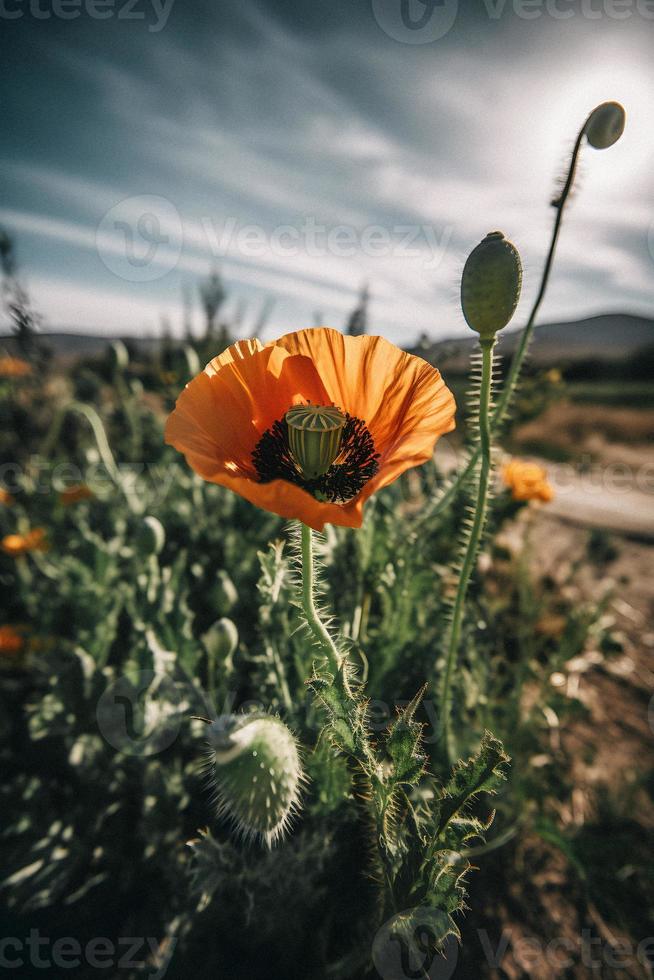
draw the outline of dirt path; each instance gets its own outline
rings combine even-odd
[[[651,980],[654,973],[642,950],[653,934],[654,908],[647,900],[654,812],[651,775],[654,768],[654,584],[651,576],[654,548],[650,542],[614,533],[604,559],[594,562],[587,560],[588,532],[571,510],[562,494],[563,521],[550,505],[525,511],[502,532],[509,550],[519,550],[528,525],[533,574],[555,580],[571,602],[582,604],[608,597],[602,623],[612,629],[620,648],[607,653],[592,645],[552,675],[551,682],[562,697],[577,700],[584,709],[551,731],[552,747],[568,775],[550,802],[557,815],[556,820],[582,867],[577,871],[560,848],[531,832],[481,862],[479,876],[473,876],[472,914],[467,922],[461,967],[454,977],[517,980]],[[622,512],[610,500],[585,515],[587,526],[605,514],[617,523]],[[490,968],[487,950],[506,950],[499,969]],[[613,954],[620,947],[625,952],[621,960]],[[583,496],[568,495],[579,506]]]
[[[556,464],[545,464],[556,493],[555,499],[548,505],[548,512],[561,520],[583,527],[595,527],[648,541],[654,541],[654,480],[649,470],[639,470],[626,462],[596,466],[582,473],[571,466]]]
[[[582,454],[577,464],[557,464],[525,454],[524,458],[537,462],[545,468],[556,493],[555,499],[547,505],[547,513],[569,524],[582,528],[598,528],[642,541],[654,542],[654,454],[651,447],[603,446],[600,462]],[[443,472],[451,474],[465,462],[465,456],[452,440],[446,438],[438,445],[437,462]],[[501,480],[498,474],[498,493],[502,490]]]

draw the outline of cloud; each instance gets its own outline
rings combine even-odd
[[[424,330],[439,335],[465,330],[457,304],[457,280],[467,252],[489,230],[499,227],[519,245],[526,269],[524,306],[535,295],[553,218],[548,202],[586,111],[602,98],[622,98],[630,111],[624,139],[606,153],[584,153],[578,191],[566,219],[545,313],[564,318],[610,309],[650,310],[654,294],[646,204],[654,189],[648,140],[654,125],[651,93],[654,74],[645,35],[637,23],[539,20],[530,23],[506,12],[494,20],[462,13],[454,30],[437,45],[409,46],[388,39],[367,9],[336,1],[330,10],[251,2],[223,8],[198,0],[192,18],[180,4],[165,31],[155,35],[107,22],[105,31],[60,33],[52,45],[36,44],[47,65],[47,75],[31,80],[29,112],[34,132],[49,131],[49,93],[59,93],[65,114],[65,139],[50,143],[16,135],[3,149],[9,202],[0,216],[18,234],[26,268],[50,322],[99,329],[104,305],[91,297],[121,296],[120,309],[142,317],[149,302],[155,323],[160,309],[177,310],[180,282],[199,277],[217,260],[235,293],[241,291],[253,308],[270,292],[276,299],[275,321],[285,328],[306,326],[317,308],[341,323],[364,281],[371,283],[374,325],[393,339],[407,340]],[[134,222],[142,195],[165,197],[179,213],[185,235],[182,253],[166,276],[145,285],[116,280],[96,252],[97,229],[107,211],[120,201],[135,198]],[[265,245],[256,251],[244,246],[244,228],[257,227]],[[125,242],[104,230],[100,247],[117,256]],[[28,66],[18,42],[12,56],[18,73]],[[311,223],[324,228],[319,248],[309,240]],[[338,244],[339,227],[354,243],[352,252]],[[374,248],[374,227],[386,236],[386,246]],[[170,257],[163,246],[154,260],[165,266]],[[71,314],[61,304],[68,290]],[[15,99],[26,97],[16,84]]]

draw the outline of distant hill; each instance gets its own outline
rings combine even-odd
[[[563,365],[587,360],[606,361],[624,361],[640,350],[654,345],[654,319],[634,315],[617,313],[600,315],[569,322],[537,325],[530,349],[530,361],[538,366]],[[470,354],[477,344],[473,333],[468,337],[432,342],[424,339],[413,351],[426,359],[451,372],[468,371]],[[509,331],[503,333],[499,350],[503,357],[510,356],[516,348],[521,331]]]
[[[38,335],[52,350],[55,356],[68,360],[78,357],[94,356],[103,352],[111,342],[120,339],[118,335],[84,334],[70,332],[43,332]],[[152,337],[130,337],[120,338],[126,340],[131,347],[143,351],[157,350],[161,342],[160,338]],[[0,337],[0,350],[6,350],[12,354],[17,353],[14,337],[5,335]]]
[[[642,349],[654,346],[654,319],[628,314],[616,313],[595,316],[575,321],[537,325],[530,351],[530,361],[538,366],[573,364],[585,360],[610,361],[624,361]],[[438,341],[425,337],[411,351],[437,364],[440,368],[452,372],[466,373],[469,367],[469,358],[476,345],[475,337],[471,331],[469,336]],[[111,341],[118,337],[64,332],[53,332],[40,335],[50,344],[55,355],[67,359],[101,353]],[[503,357],[510,356],[515,349],[521,332],[515,330],[503,333],[500,351]],[[129,343],[139,350],[148,351],[156,350],[161,341],[155,337],[129,337]],[[0,348],[15,353],[13,337],[0,337]]]

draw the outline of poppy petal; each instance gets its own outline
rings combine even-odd
[[[234,362],[245,359],[258,351],[263,350],[264,345],[256,337],[248,340],[237,341],[226,349],[219,355],[213,358],[206,366],[204,370],[210,376],[217,373],[221,367]]]
[[[285,518],[300,520],[318,531],[327,523],[353,527],[361,526],[364,501],[376,490],[393,481],[402,472],[431,458],[436,438],[454,428],[455,402],[438,371],[420,358],[405,353],[381,337],[350,337],[328,328],[315,328],[285,335],[264,347],[258,340],[237,342],[209,363],[184,389],[166,425],[166,441],[184,453],[189,464],[202,478],[225,486],[252,502]],[[260,483],[252,463],[252,453],[263,433],[293,405],[308,401],[324,405],[332,403],[366,423],[379,455],[379,471],[354,498],[343,504],[320,501],[301,487],[280,479]]]
[[[285,335],[273,343],[293,353],[309,356],[320,366],[321,377],[334,403],[344,410],[365,421],[380,456],[380,472],[363,488],[362,497],[366,499],[378,489],[389,484],[408,468],[422,464],[432,457],[435,443],[440,436],[454,429],[456,405],[452,394],[445,384],[439,372],[423,359],[404,352],[382,337],[366,335],[351,337],[329,328],[303,330]]]
[[[222,471],[211,475],[207,474],[205,478],[232,490],[259,507],[277,514],[283,518],[299,520],[317,531],[322,531],[326,523],[351,527],[361,527],[363,501],[358,499],[345,505],[319,501],[309,493],[296,485],[280,479],[274,480],[267,483],[256,482],[249,478]],[[193,466],[193,460],[187,456],[189,463]]]
[[[263,433],[294,404],[306,400],[324,402],[328,397],[314,364],[309,358],[291,355],[281,348],[234,345],[220,358],[216,358],[186,386],[167,422],[165,440],[186,455],[190,463],[193,455],[198,473],[208,479],[207,472],[216,472],[216,466],[251,478],[256,477],[251,458],[252,452]]]

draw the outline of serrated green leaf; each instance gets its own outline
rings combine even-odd
[[[509,758],[505,752],[502,743],[489,732],[485,732],[478,753],[465,762],[459,761],[453,769],[449,780],[441,792],[439,800],[439,817],[437,835],[441,834],[451,820],[461,810],[480,792],[494,793],[505,776],[502,767],[509,763]]]

